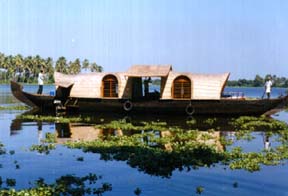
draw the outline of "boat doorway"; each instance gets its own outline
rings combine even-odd
[[[143,97],[147,100],[156,100],[160,99],[161,83],[161,78],[159,77],[143,77],[142,80],[143,89],[144,89],[143,93]]]
[[[140,77],[136,77],[132,78],[132,100],[139,100],[143,98],[142,89],[142,81]]]
[[[161,82],[161,78],[153,77],[137,77],[133,78],[132,79],[132,100],[159,100],[160,98]]]

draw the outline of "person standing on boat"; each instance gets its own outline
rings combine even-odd
[[[38,75],[38,85],[39,85],[38,89],[37,94],[42,94],[44,81],[45,76],[42,69]]]
[[[151,77],[149,77],[149,78],[144,80],[144,89],[145,97],[148,97],[149,93],[149,83],[151,83]]]
[[[270,99],[271,89],[272,83],[273,85],[271,78],[272,77],[268,77],[268,79],[265,83],[265,92],[267,96],[268,99]]]

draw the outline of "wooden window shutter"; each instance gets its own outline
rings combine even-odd
[[[112,75],[108,75],[103,78],[102,83],[103,97],[118,97],[118,81],[116,77]]]
[[[185,76],[180,76],[176,78],[173,83],[173,98],[182,99],[190,99],[191,97],[191,82],[189,78]]]

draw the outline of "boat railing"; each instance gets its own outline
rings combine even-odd
[[[225,92],[220,96],[223,98],[238,99],[245,99],[245,97],[244,92]]]

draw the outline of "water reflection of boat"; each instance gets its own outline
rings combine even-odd
[[[57,123],[56,125],[57,139],[57,143],[64,143],[68,141],[76,142],[81,141],[91,141],[99,139],[102,139],[107,136],[130,136],[137,133],[153,132],[157,136],[163,138],[173,136],[174,133],[168,130],[167,131],[147,130],[138,131],[128,130],[115,129],[111,128],[98,128],[94,126],[84,124],[74,123]],[[206,131],[200,131],[196,142],[202,143],[209,146],[214,146],[217,151],[222,151],[226,148],[221,144],[220,139],[222,133],[219,131],[208,132]],[[166,143],[161,147],[168,151],[173,151],[171,143]],[[149,143],[149,137],[145,137],[145,141],[144,142]],[[209,135],[209,139],[202,139],[206,136],[203,135]]]
[[[66,117],[69,119],[71,117],[81,117],[82,119],[89,118],[91,123],[98,124],[109,123],[113,121],[117,121],[125,123],[130,123],[138,125],[144,122],[150,123],[154,122],[159,123],[165,123],[167,126],[184,128],[205,130],[214,128],[218,127],[222,130],[231,130],[231,125],[229,124],[230,118],[226,116],[188,116],[174,115],[156,114],[152,114],[148,115],[144,113],[138,114],[131,114],[105,113],[82,113],[78,115],[65,115],[62,117]],[[49,112],[40,112],[37,110],[29,110],[21,115],[31,115],[46,116],[46,115],[50,116],[52,114]],[[23,121],[32,121],[30,120],[16,119],[12,120],[11,129],[20,130],[22,120]],[[213,122],[207,122],[211,120]]]
[[[120,119],[116,116],[108,118],[109,117],[101,115],[97,119],[96,124],[108,124],[114,121],[117,123],[130,123],[134,126],[143,126],[147,123],[158,124],[167,127],[166,131],[148,130],[142,130],[143,134],[146,131],[151,131],[161,137],[165,137],[174,134],[168,130],[168,129],[173,128],[177,129],[179,128],[185,130],[202,130],[201,134],[209,134],[214,140],[207,140],[208,144],[214,144],[219,152],[225,150],[225,146],[221,145],[220,138],[222,136],[231,141],[235,141],[237,132],[233,131],[233,127],[230,122],[231,119],[223,117],[213,118],[198,117],[182,118],[163,118],[166,116],[151,116],[151,118],[141,118],[138,116],[126,116]],[[100,139],[109,135],[118,136],[130,136],[142,131],[116,129],[110,128],[98,128],[94,125],[81,123],[55,123],[55,130],[54,127],[54,122],[51,130],[51,123],[16,118],[11,122],[10,129],[10,135],[20,134],[23,127],[33,126],[38,130],[38,134],[43,132],[42,130],[42,126],[50,126],[50,131],[57,133],[57,142],[62,144],[68,141],[90,141]],[[271,145],[269,138],[266,132],[263,132],[263,140],[265,149],[269,149]],[[167,150],[171,150],[171,145],[168,143],[162,146]]]
[[[73,125],[69,123],[57,123],[55,127],[56,127],[57,137],[57,142],[60,143],[64,143],[68,141],[91,141],[96,139],[100,136],[98,135],[102,135],[102,131],[99,129],[97,129],[93,126],[87,126],[79,124],[75,124]]]
[[[286,97],[271,99],[247,99],[244,97],[222,96],[229,73],[219,74],[202,74],[182,73],[174,72],[171,65],[163,66],[146,66],[132,66],[127,72],[115,73],[96,73],[73,75],[65,75],[57,72],[54,74],[56,89],[56,96],[32,94],[25,92],[19,84],[11,81],[11,87],[13,95],[21,101],[32,107],[37,107],[43,109],[60,109],[84,112],[89,111],[97,112],[138,113],[161,113],[173,115],[177,114],[188,115],[196,114],[247,115],[271,114],[276,112],[283,107]],[[149,77],[157,77],[160,81],[159,92],[151,92],[145,90],[146,94],[143,93],[143,79]]]
[[[177,136],[173,137],[174,132],[171,131],[143,130],[139,132],[115,129],[101,129],[93,127],[89,127],[79,124],[69,124],[67,127],[65,124],[66,135],[70,135],[70,138],[65,137],[59,138],[60,134],[63,133],[63,127],[56,126],[58,135],[57,142],[62,143],[70,140],[77,141],[81,140],[82,141],[100,140],[102,142],[97,142],[87,143],[83,149],[86,152],[98,153],[102,160],[110,160],[124,161],[133,168],[151,175],[166,177],[170,177],[175,169],[183,170],[184,167],[188,170],[202,166],[209,166],[222,160],[223,156],[220,154],[225,150],[225,146],[220,141],[221,131],[209,132],[196,132],[196,137],[178,138]],[[120,138],[126,135],[132,135],[137,133],[143,136],[137,135],[136,143],[126,142]],[[104,137],[109,135],[117,136],[116,138]],[[109,145],[109,139],[111,139],[113,145]],[[120,143],[113,143],[118,140]],[[174,145],[176,141],[178,144]],[[160,140],[154,140],[158,138]]]
[[[56,123],[57,141],[59,143],[64,143],[67,141],[92,141],[98,139],[99,139],[104,136],[110,135],[121,136],[123,135],[123,131],[119,129],[112,129],[106,128],[108,129],[96,128],[95,126],[91,125],[84,124],[78,123]],[[133,133],[129,133],[125,130],[125,134],[129,135]]]

